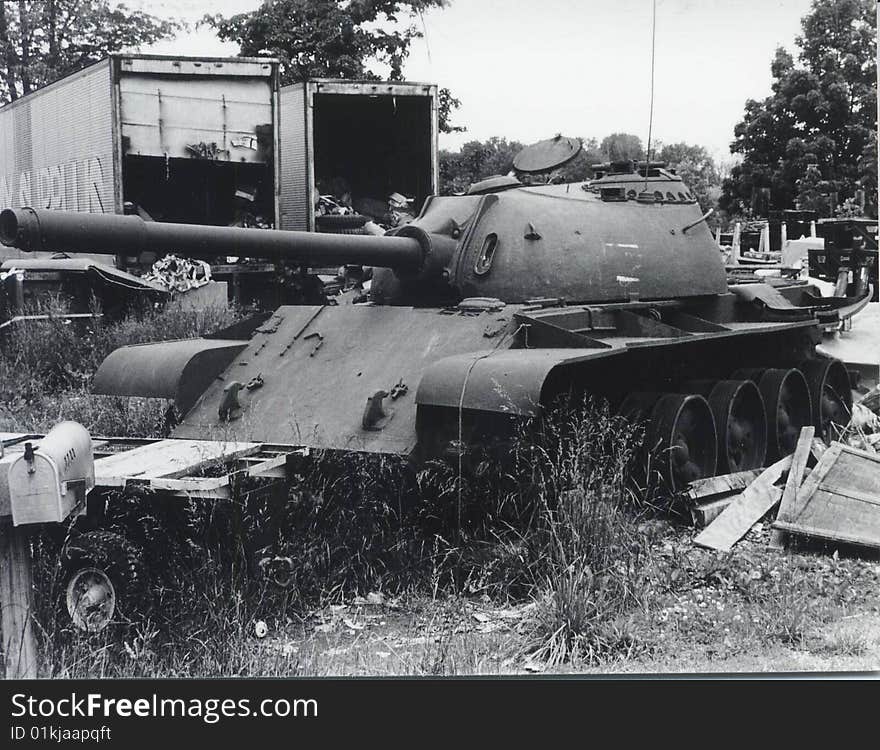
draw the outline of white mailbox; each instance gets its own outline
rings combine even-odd
[[[36,443],[26,443],[24,452],[9,464],[8,481],[12,519],[15,526],[27,524],[64,521],[76,504],[85,499],[85,495],[95,484],[94,459],[90,435],[82,425],[72,421],[58,423],[42,440]]]

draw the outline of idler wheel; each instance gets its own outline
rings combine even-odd
[[[794,369],[772,368],[763,371],[757,382],[759,390],[764,402],[767,420],[767,462],[774,462],[794,452],[802,427],[812,423],[810,391],[806,380],[800,370]]]
[[[647,431],[647,447],[659,449],[661,457],[661,471],[674,491],[682,490],[692,481],[715,474],[717,453],[715,425],[712,412],[706,399],[699,395],[682,394],[634,393],[627,397],[621,406],[620,413],[630,419],[650,419]]]
[[[812,403],[812,420],[819,436],[827,442],[837,439],[849,423],[852,411],[852,394],[849,377],[846,369],[840,359],[822,359],[806,360],[800,366],[808,384]]]

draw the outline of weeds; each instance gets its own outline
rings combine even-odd
[[[541,432],[525,446],[535,476],[538,501],[532,526],[526,536],[534,548],[531,568],[536,584],[536,610],[529,647],[532,656],[554,665],[581,658],[593,663],[620,650],[632,650],[634,640],[626,624],[626,613],[643,602],[645,589],[644,568],[649,549],[638,529],[638,522],[648,511],[643,499],[628,487],[629,470],[638,453],[641,437],[637,428],[610,413],[607,404],[589,401],[582,405],[565,404],[543,421]]]
[[[44,315],[46,319],[29,321],[11,327],[0,343],[0,430],[44,433],[63,418],[81,422],[92,434],[142,437],[163,435],[167,432],[166,415],[169,403],[162,399],[132,399],[95,396],[89,392],[90,382],[99,365],[111,351],[126,345],[199,336],[231,324],[242,316],[243,312],[218,308],[198,312],[144,309],[117,322],[105,323],[95,305],[92,318],[70,320],[64,317],[67,311],[66,303],[59,297],[50,297],[24,311],[27,315]]]
[[[742,615],[726,612],[732,632],[739,626],[742,637],[800,645],[821,613],[813,602],[825,586],[821,573],[784,565],[776,576],[760,569],[758,586],[749,562],[702,557],[696,562],[672,549],[669,560],[660,560],[654,548],[656,504],[650,490],[633,485],[633,462],[640,460],[641,431],[612,414],[604,403],[563,404],[523,430],[508,444],[505,461],[482,462],[480,471],[459,475],[455,465],[440,462],[417,468],[388,456],[315,452],[286,490],[241,485],[232,502],[172,501],[128,495],[110,498],[104,528],[121,533],[143,549],[148,568],[155,571],[152,608],[142,621],[89,635],[74,630],[60,607],[63,579],[58,556],[63,540],[41,531],[34,540],[37,619],[46,676],[84,677],[333,674],[335,663],[318,653],[261,648],[253,636],[253,623],[263,618],[276,630],[303,620],[310,608],[346,601],[365,591],[426,594],[441,611],[448,595],[532,602],[517,653],[553,666],[626,660],[653,647],[641,628],[652,613],[652,596],[673,597],[700,587],[734,593],[742,603]],[[203,334],[233,321],[237,313],[144,313],[110,325],[94,319],[79,333],[50,308],[48,320],[15,330],[4,340],[0,368],[0,429],[43,432],[62,419],[77,419],[94,433],[142,436],[164,434],[166,404],[160,400],[93,397],[87,392],[90,377],[105,355],[120,345]],[[479,671],[487,665],[486,656],[449,626],[402,667],[418,675]],[[267,560],[292,560],[290,575],[264,575]],[[863,640],[842,638],[832,647],[848,653],[864,652]],[[683,637],[703,637],[693,616]],[[848,590],[843,581],[833,595],[843,600]]]

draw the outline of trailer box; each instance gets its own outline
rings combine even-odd
[[[135,211],[158,221],[228,225],[247,213],[273,225],[278,214],[278,61],[271,58],[193,58],[130,54],[116,54],[0,108],[0,208],[24,206],[103,213]]]
[[[329,185],[343,181],[349,186],[355,207],[362,198],[385,203],[393,191],[414,199],[414,209],[419,210],[427,197],[438,192],[438,106],[436,85],[410,82],[355,81],[314,79],[281,88],[281,184],[279,228],[290,230],[315,231],[315,205],[319,191],[327,191]]]

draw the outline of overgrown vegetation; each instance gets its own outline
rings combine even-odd
[[[33,536],[38,630],[45,676],[184,676],[332,674],[340,671],[439,674],[505,671],[504,663],[534,663],[565,669],[632,664],[683,640],[715,649],[720,627],[731,652],[752,641],[803,648],[817,622],[827,622],[854,600],[857,578],[844,563],[832,563],[839,583],[829,583],[826,569],[744,556],[719,557],[678,543],[660,494],[633,482],[632,464],[642,462],[640,429],[612,414],[604,402],[563,403],[539,423],[526,426],[508,443],[508,459],[459,476],[455,464],[439,463],[416,467],[399,458],[314,453],[300,462],[287,489],[256,482],[241,485],[231,501],[186,500],[128,493],[109,497],[101,528],[123,535],[142,550],[152,593],[140,611],[125,611],[117,626],[89,635],[73,629],[65,610],[61,551],[74,529],[44,529]],[[94,320],[79,334],[58,316],[13,331],[3,342],[1,429],[45,430],[61,419],[79,419],[96,434],[162,435],[165,402],[98,397],[87,393],[90,374],[104,355],[119,345],[205,333],[235,321],[240,313],[215,311],[198,315],[149,311],[114,324]],[[420,645],[402,648],[393,662],[343,663],[345,634],[323,635],[314,618],[350,606],[368,593],[407,603]],[[466,626],[474,606],[503,608],[518,613],[517,630],[510,639],[474,637]],[[866,635],[847,631],[818,645],[831,653],[866,653]],[[258,620],[294,640],[271,647],[253,636]],[[398,608],[382,616],[399,619]],[[734,596],[736,604],[715,610]]]
[[[98,366],[110,352],[125,345],[198,336],[232,324],[242,317],[243,312],[217,308],[198,312],[144,309],[116,322],[105,322],[96,307],[93,318],[72,320],[63,316],[68,309],[62,298],[54,297],[25,310],[23,314],[47,316],[43,319],[7,327],[0,342],[0,430],[45,432],[61,419],[71,419],[81,422],[92,434],[142,437],[162,435],[165,430],[165,412],[170,404],[158,399],[125,399],[92,396],[89,391],[90,382]]]

